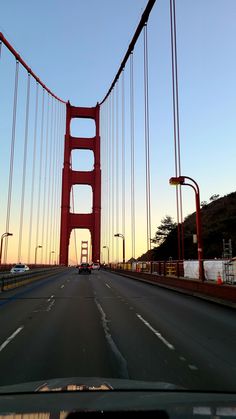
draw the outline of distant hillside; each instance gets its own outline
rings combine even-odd
[[[223,247],[223,238],[227,242],[230,238],[232,241],[233,255],[236,256],[236,192],[234,192],[205,205],[201,209],[202,230],[203,246],[203,253],[204,259],[211,258],[218,258],[222,257]],[[165,241],[161,245],[142,255],[138,260],[165,260],[172,256],[173,259],[178,259],[177,245],[177,228],[175,228],[167,237]],[[196,234],[196,214],[195,212],[184,219],[184,237],[185,259],[197,259],[197,244],[193,244],[193,234]]]

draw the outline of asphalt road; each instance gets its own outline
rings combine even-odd
[[[150,381],[167,382],[189,389],[236,391],[236,322],[235,311],[229,308],[130,279],[104,271],[95,271],[90,275],[79,275],[74,267],[69,269],[50,278],[41,280],[14,290],[0,294],[0,385],[64,377],[111,377]]]

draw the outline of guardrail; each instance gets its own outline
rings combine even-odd
[[[56,266],[58,267],[53,267],[44,269],[40,269],[30,270],[23,273],[0,273],[0,292],[8,291],[9,290],[25,285],[30,282],[35,281],[35,280],[44,278],[46,276],[50,276],[55,274],[59,271],[66,269],[68,268],[59,266],[61,267]]]
[[[163,276],[169,276],[184,277],[184,266],[183,261],[150,261],[148,262],[144,262],[122,263],[114,263],[107,266],[111,269],[118,270],[124,270],[134,272],[139,272],[146,273],[155,274]]]

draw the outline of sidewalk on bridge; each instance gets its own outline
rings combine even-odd
[[[162,276],[154,274],[133,272],[129,271],[115,270],[111,272],[124,276],[126,276],[134,280],[138,280],[153,285],[172,290],[172,291],[181,293],[206,300],[215,303],[233,308],[236,308],[236,287],[232,285],[225,284],[219,285],[215,282],[209,281],[200,282],[199,280],[180,277]]]

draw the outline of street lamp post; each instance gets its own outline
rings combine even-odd
[[[189,186],[195,191],[196,211],[196,227],[197,235],[198,251],[199,273],[199,279],[203,281],[204,281],[205,277],[204,278],[203,258],[203,254],[202,233],[201,223],[200,204],[200,192],[199,187],[196,181],[193,179],[187,176],[181,176],[177,177],[174,177],[170,178],[169,183],[172,185],[184,185]],[[187,183],[186,184],[185,179],[187,179],[193,182],[193,186],[191,183]]]
[[[9,236],[13,236],[13,234],[8,232],[4,232],[6,233],[3,233],[1,237],[0,250],[0,264],[1,266],[2,254],[3,244],[3,240],[4,238]]]
[[[107,246],[103,246],[103,248],[107,248],[108,254],[108,266],[110,262],[109,253],[109,247]]]
[[[123,263],[125,263],[125,239],[124,235],[120,233],[116,233],[115,235],[114,233],[114,237],[121,237],[123,240]]]
[[[55,251],[51,251],[49,254],[49,266],[51,262],[51,254],[55,253]]]
[[[41,244],[40,246],[39,244],[37,247],[36,245],[35,252],[35,264],[36,266],[37,256],[37,249],[42,248]]]

